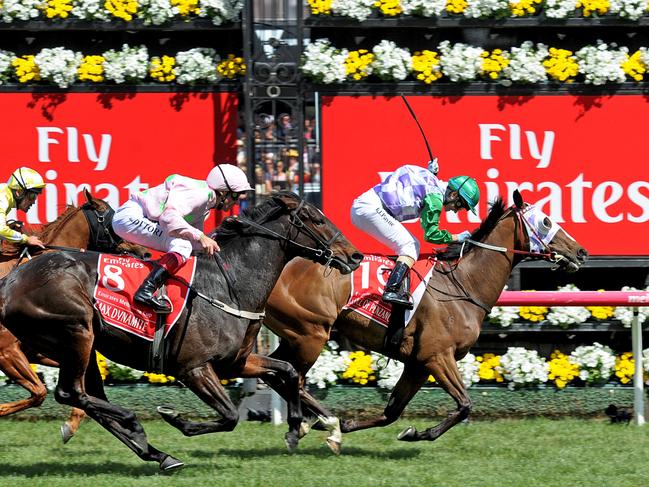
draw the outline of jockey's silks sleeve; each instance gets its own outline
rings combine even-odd
[[[0,239],[6,240],[13,243],[26,243],[28,236],[14,230],[7,226],[7,215],[9,211],[16,207],[15,201],[10,188],[5,183],[0,186]]]
[[[420,222],[424,232],[424,239],[428,242],[436,244],[445,244],[452,242],[452,234],[446,230],[439,229],[439,221],[441,213],[443,209],[443,194],[437,193],[429,193],[425,198],[420,218]]]

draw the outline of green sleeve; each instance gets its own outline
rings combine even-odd
[[[452,234],[448,231],[439,229],[439,220],[443,207],[443,200],[441,194],[431,193],[425,197],[422,212],[420,218],[421,225],[424,231],[424,239],[428,242],[436,244],[443,244],[452,242]]]

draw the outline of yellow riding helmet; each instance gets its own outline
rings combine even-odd
[[[12,174],[8,182],[8,187],[14,190],[20,190],[20,189],[32,191],[39,193],[45,187],[45,183],[41,175],[37,171],[27,167],[22,167],[15,170]]]

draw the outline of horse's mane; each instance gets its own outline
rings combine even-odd
[[[70,205],[66,205],[66,208],[63,213],[58,216],[57,219],[49,223],[45,224],[40,232],[24,232],[30,235],[37,235],[43,243],[48,243],[48,241],[52,236],[57,234],[61,226],[62,226],[80,209]],[[4,254],[8,254],[17,253],[22,244],[17,244],[9,242],[5,242],[5,247]]]
[[[490,211],[477,230],[472,233],[471,239],[477,241],[481,240],[492,232],[500,218],[503,216],[506,210],[503,200],[499,197],[494,200],[491,204]],[[444,261],[450,261],[458,259],[464,245],[463,255],[471,250],[474,246],[468,243],[465,245],[461,242],[451,242],[446,248],[439,251],[435,255],[437,259]]]
[[[279,203],[281,196],[289,196],[295,199],[296,195],[289,191],[280,191],[273,193],[272,197],[257,206],[247,208],[240,213],[240,217],[262,224],[272,219],[280,212],[284,211],[285,207]],[[236,218],[226,218],[221,224],[213,233],[211,237],[217,239],[221,242],[245,234],[247,230],[254,230],[244,225]]]

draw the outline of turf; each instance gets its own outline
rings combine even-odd
[[[187,438],[161,421],[144,422],[151,444],[185,461],[187,467],[172,474],[159,473],[156,463],[143,463],[123,445],[93,422],[86,421],[76,437],[63,447],[58,436],[59,423],[54,421],[27,422],[4,419],[0,422],[0,486],[87,486],[100,487],[145,486],[268,486],[272,487],[341,486],[517,486],[582,486],[631,487],[648,485],[649,473],[649,426],[641,427],[608,424],[605,420],[569,419],[559,420],[537,419],[477,421],[459,425],[435,442],[406,443],[395,440],[398,431],[412,423],[420,430],[433,424],[420,421],[402,421],[396,425],[344,435],[343,454],[335,458],[324,444],[325,433],[313,431],[303,439],[296,454],[288,455],[283,444],[284,426],[243,422],[233,432]]]

